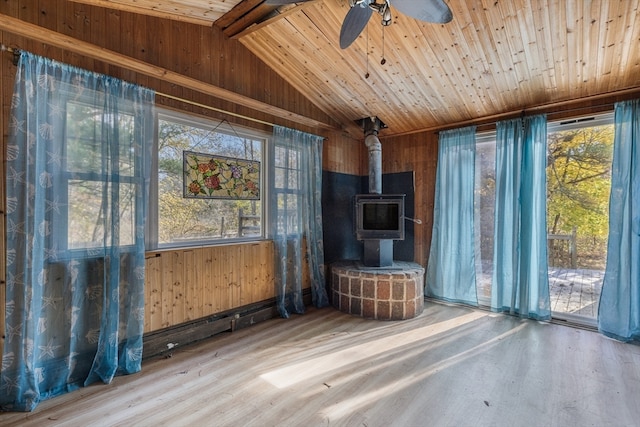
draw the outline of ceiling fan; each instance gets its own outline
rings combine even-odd
[[[340,35],[340,48],[345,49],[353,43],[366,26],[371,16],[374,11],[382,16],[382,25],[387,26],[391,24],[392,20],[390,8],[391,0],[385,0],[381,3],[377,3],[376,0],[349,0],[350,9],[345,18],[342,25]],[[393,0],[393,5],[402,13],[419,20],[431,23],[449,23],[452,19],[452,13],[447,4],[442,0]],[[295,3],[302,3],[310,0],[266,0],[266,3],[272,5],[279,5]]]

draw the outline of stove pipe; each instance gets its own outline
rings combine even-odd
[[[369,193],[382,195],[382,162],[381,143],[377,135],[380,129],[387,127],[376,117],[368,117],[359,120],[358,122],[364,131],[365,137],[365,144],[368,149],[369,187]],[[364,251],[363,256],[363,265],[370,267],[389,267],[393,265],[393,240],[389,239],[364,239],[363,246]]]
[[[377,135],[380,129],[386,127],[377,117],[363,118],[359,122],[365,133],[365,144],[368,149],[369,186],[369,194],[382,194],[382,162],[381,143]]]
[[[372,132],[365,137],[365,144],[368,149],[369,181],[369,193],[374,194],[382,194],[382,172],[381,174],[382,166],[381,143],[377,136],[377,132]]]

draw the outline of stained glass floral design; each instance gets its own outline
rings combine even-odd
[[[188,151],[184,151],[183,156],[184,186],[184,198],[209,198],[255,200],[259,200],[260,168],[260,162],[243,159],[232,158]]]

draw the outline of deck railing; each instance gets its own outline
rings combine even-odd
[[[548,234],[547,238],[548,242],[548,252],[549,264],[555,266],[557,261],[562,261],[562,247],[558,247],[553,241],[564,241],[568,242],[568,253],[570,261],[570,268],[575,269],[577,268],[577,246],[576,244],[577,230],[574,226],[571,234]]]

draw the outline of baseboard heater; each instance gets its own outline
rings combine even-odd
[[[241,307],[171,327],[145,334],[143,338],[143,360],[155,357],[169,355],[176,349],[214,336],[224,332],[232,332],[236,330],[245,328],[257,323],[274,318],[279,316],[276,307],[275,299],[271,299]],[[303,292],[303,299],[306,306],[311,304],[311,290],[306,288]]]

